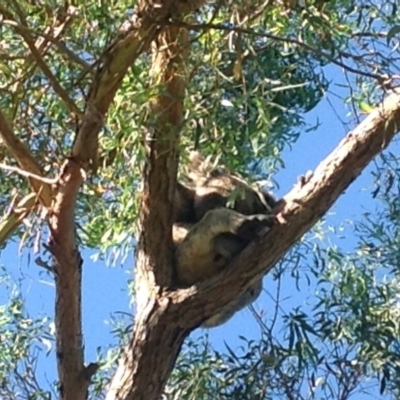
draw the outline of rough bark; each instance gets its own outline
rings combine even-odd
[[[337,147],[316,169],[311,177],[303,179],[285,198],[283,207],[276,211],[284,222],[277,225],[256,244],[249,246],[235,261],[230,268],[206,282],[188,289],[165,291],[159,290],[155,298],[151,297],[146,305],[141,311],[137,320],[133,336],[125,351],[125,355],[113,379],[107,399],[131,400],[138,399],[154,400],[159,399],[169,373],[172,369],[184,338],[196,327],[239,294],[244,292],[250,284],[269,271],[278,260],[289,250],[291,246],[325,214],[343,192],[377,154],[381,152],[390,142],[400,127],[400,91],[391,95],[382,106],[373,111],[356,129],[348,134]],[[168,171],[160,169],[159,173],[168,178]],[[152,195],[156,195],[159,187],[155,187]]]
[[[185,91],[185,81],[184,72],[185,60],[188,50],[188,37],[185,29],[173,27],[169,27],[160,33],[153,46],[153,60],[151,72],[153,84],[159,87],[160,93],[151,101],[150,110],[152,117],[149,122],[149,131],[145,139],[146,159],[143,175],[143,197],[141,211],[141,222],[142,232],[140,236],[135,278],[137,310],[135,333],[112,381],[107,399],[155,399],[160,396],[173,365],[169,360],[169,353],[177,357],[182,343],[187,333],[175,324],[168,324],[164,310],[166,305],[162,293],[171,283],[173,267],[172,262],[172,209],[177,172],[179,132],[183,122],[183,103]],[[159,352],[154,350],[165,351],[168,356],[164,358]],[[163,336],[163,350],[158,339]],[[152,373],[142,374],[146,370]]]
[[[57,186],[57,193],[53,202],[52,211],[49,222],[50,232],[49,248],[54,258],[54,271],[56,287],[56,305],[55,303],[57,360],[60,383],[60,394],[62,399],[85,399],[88,386],[90,381],[85,379],[83,344],[81,320],[81,296],[82,260],[77,245],[75,234],[75,228],[74,213],[78,191],[83,181],[83,172],[77,163],[67,161]]]
[[[50,249],[54,258],[54,267],[56,287],[56,304],[55,315],[57,330],[57,362],[60,381],[60,390],[61,398],[65,400],[84,400],[87,396],[87,388],[90,382],[91,375],[96,368],[92,366],[84,367],[82,330],[81,325],[81,296],[82,260],[77,245],[75,219],[76,198],[85,177],[85,170],[90,168],[95,169],[96,165],[99,132],[103,125],[103,120],[124,75],[131,64],[139,54],[151,42],[151,36],[143,40],[144,31],[150,33],[156,29],[134,27],[110,48],[104,56],[104,64],[95,77],[84,116],[73,147],[71,156],[65,163],[60,175],[52,205],[50,209],[51,215],[49,222],[51,232]]]

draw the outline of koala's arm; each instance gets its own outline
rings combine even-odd
[[[175,260],[177,276],[181,284],[186,285],[191,285],[197,282],[210,278],[227,266],[232,258],[263,231],[272,226],[275,220],[275,216],[262,214],[249,216],[243,215],[233,210],[224,208],[219,208],[207,212],[205,216],[189,230],[186,236],[181,242],[177,244],[175,251]]]

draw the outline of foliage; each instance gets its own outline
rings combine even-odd
[[[365,112],[381,100],[385,88],[397,83],[399,46],[398,6],[396,2],[337,0],[329,2],[307,1],[307,6],[284,10],[278,4],[266,6],[259,2],[217,2],[208,4],[186,22],[190,29],[191,52],[184,74],[189,77],[185,102],[185,123],[182,129],[180,143],[185,163],[185,148],[196,148],[252,180],[268,178],[285,166],[284,152],[295,146],[300,136],[317,127],[305,120],[305,115],[326,97],[335,95],[331,68],[340,67],[347,85],[344,99],[356,123],[359,110]],[[279,306],[279,293],[276,299],[276,312],[256,316],[261,334],[260,341],[242,339],[240,348],[216,351],[207,340],[187,342],[165,392],[165,399],[212,399],[217,392],[220,399],[325,398],[348,399],[353,393],[383,394],[399,398],[399,320],[400,170],[398,157],[388,150],[374,168],[376,188],[373,194],[380,200],[378,211],[366,210],[361,220],[351,223],[359,244],[347,252],[329,244],[325,224],[304,240],[275,270],[275,283],[281,284],[294,278],[299,289],[308,285],[311,290],[307,305],[288,310]],[[76,125],[71,102],[82,112],[86,106],[90,81],[99,66],[96,61],[113,42],[127,16],[133,15],[132,2],[77,1],[73,12],[60,2],[5,1],[7,5],[0,5],[0,108],[8,117],[15,133],[28,147],[50,178],[56,175],[74,140]],[[159,89],[149,83],[149,54],[143,54],[126,75],[109,112],[100,138],[100,169],[85,184],[80,194],[76,212],[81,248],[95,249],[97,258],[107,258],[108,265],[123,261],[135,245],[135,225],[138,213],[144,134],[149,101]],[[39,349],[52,345],[48,318],[28,318],[23,299],[11,289],[0,311],[0,396],[6,398],[50,398],[50,389],[41,387],[34,376]],[[47,234],[43,215],[32,213],[15,234],[30,250],[43,250]],[[0,176],[0,210],[8,210],[11,204],[28,193],[28,182],[13,172],[1,171]],[[115,332],[119,342],[107,352],[99,349],[99,357],[103,364],[92,390],[93,397],[100,396],[118,358],[120,344],[126,340],[125,329],[119,325]],[[0,143],[0,162],[15,166],[12,154]],[[39,58],[32,55],[32,44],[39,50]],[[314,237],[323,235],[323,244]]]
[[[8,284],[9,280],[5,275],[4,267],[1,280],[2,287],[7,289],[6,293],[9,300],[0,306],[0,395],[1,399],[49,399],[54,388],[49,391],[44,389],[38,380],[36,369],[39,355],[45,350],[49,353],[53,346],[54,337],[51,331],[51,324],[48,317],[38,317],[32,318],[28,316],[24,304],[24,300],[18,293],[17,288],[13,287]]]

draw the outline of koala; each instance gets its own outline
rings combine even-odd
[[[210,278],[228,266],[234,257],[238,254],[249,244],[270,228],[274,222],[274,216],[262,214],[250,216],[245,216],[233,210],[225,208],[211,209],[197,224],[173,224],[173,237],[175,245],[175,267],[179,285],[189,286]],[[262,288],[262,281],[260,280],[250,287],[246,292],[224,307],[216,314],[205,321],[201,327],[208,328],[220,325],[232,317],[236,312],[252,303],[260,295]]]
[[[174,214],[173,237],[175,248],[175,264],[177,280],[180,285],[189,286],[201,281],[208,279],[227,267],[235,256],[274,224],[275,218],[270,211],[277,202],[271,195],[262,193],[246,184],[243,180],[228,173],[214,170],[208,174],[203,171],[197,173],[193,168],[189,180],[190,184],[177,183],[174,202]],[[202,326],[208,328],[220,325],[232,317],[234,313],[252,303],[260,295],[262,288],[262,280],[254,284],[243,294],[220,310],[217,314],[205,321]],[[226,208],[230,200],[233,208]],[[241,196],[234,196],[236,190]],[[199,162],[195,168],[199,169]]]

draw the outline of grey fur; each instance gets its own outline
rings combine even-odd
[[[277,203],[273,196],[251,187],[239,177],[215,169],[207,174],[205,166],[196,160],[196,164],[192,168],[192,172],[188,176],[190,185],[178,183],[175,198],[173,237],[175,245],[175,260],[176,274],[179,285],[184,286],[189,286],[210,278],[228,266],[234,257],[238,254],[251,242],[255,240],[272,226],[275,220],[271,210]],[[214,315],[204,322],[202,326],[208,328],[220,325],[232,317],[236,312],[252,303],[260,295],[262,288],[262,279],[254,284],[242,295],[238,297],[221,309]]]

